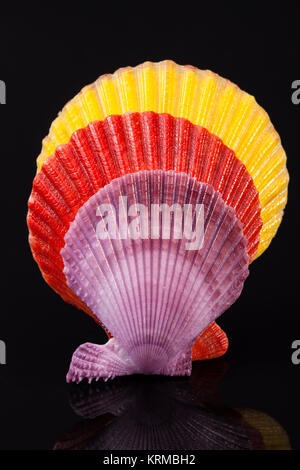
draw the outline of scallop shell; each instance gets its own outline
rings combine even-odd
[[[188,119],[193,123],[204,127],[221,138],[225,145],[234,151],[238,159],[242,161],[253,178],[261,202],[263,226],[256,257],[260,255],[269,245],[276,232],[281,221],[287,198],[288,173],[286,167],[286,157],[278,135],[270,121],[268,114],[256,103],[254,97],[241,90],[234,84],[210,71],[203,71],[190,66],[180,66],[171,61],[164,61],[156,63],[147,62],[134,68],[128,67],[119,70],[112,75],[103,75],[94,83],[86,87],[67,104],[52,123],[49,134],[43,141],[43,148],[37,160],[38,172],[47,157],[53,154],[58,145],[67,143],[74,131],[83,127],[95,120],[101,120],[112,114],[121,114],[131,111],[154,111]]]
[[[126,174],[153,168],[166,170],[173,169],[180,172],[184,172],[200,181],[211,184],[222,196],[227,205],[231,206],[242,223],[244,233],[248,240],[247,248],[249,256],[253,258],[257,249],[261,224],[259,199],[252,180],[243,164],[235,156],[216,136],[210,134],[206,129],[193,125],[187,120],[164,114],[146,113],[130,113],[120,116],[111,116],[102,121],[93,122],[84,129],[74,132],[69,143],[58,148],[53,156],[47,159],[34,181],[29,203],[28,224],[30,231],[30,243],[33,254],[46,280],[64,299],[91,314],[66,284],[63,272],[64,265],[60,252],[64,244],[64,237],[79,208],[98,190],[116,178]],[[224,353],[227,348],[227,338],[219,328],[218,333],[220,341],[219,348]],[[203,348],[203,342],[199,342],[199,349]],[[217,334],[217,326],[212,327]]]
[[[153,170],[142,171],[115,179],[92,196],[78,211],[65,236],[65,245],[61,251],[68,286],[89,308],[98,319],[106,326],[114,337],[104,346],[87,343],[78,348],[73,356],[67,380],[77,382],[85,378],[89,380],[138,373],[173,375],[189,375],[191,370],[192,347],[198,335],[230,306],[239,296],[248,271],[247,241],[243,234],[242,226],[233,209],[226,205],[219,194],[211,185],[201,183],[185,174],[172,171]],[[166,205],[174,208],[170,218],[157,218],[152,209],[153,204]],[[187,207],[192,211],[192,224],[187,232],[183,228],[183,217],[181,209]],[[123,212],[133,216],[131,221],[124,221]],[[109,220],[103,214],[112,210]],[[116,229],[113,221],[121,221]],[[199,230],[203,226],[203,239]]]

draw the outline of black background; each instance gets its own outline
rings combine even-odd
[[[73,350],[84,341],[103,343],[106,337],[90,318],[66,303],[46,285],[31,255],[27,240],[26,210],[41,143],[58,111],[84,86],[105,73],[111,73],[123,66],[134,66],[147,60],[171,59],[180,64],[190,64],[202,69],[209,69],[229,79],[254,96],[267,111],[280,136],[288,157],[288,168],[290,175],[289,200],[281,226],[269,249],[251,265],[250,274],[240,298],[218,321],[230,338],[230,349],[226,356],[230,368],[220,387],[224,402],[234,405],[242,405],[265,411],[279,421],[289,434],[293,448],[300,448],[299,413],[300,367],[291,363],[292,341],[300,338],[298,216],[299,184],[296,179],[299,168],[299,139],[300,107],[291,102],[291,83],[300,77],[299,13],[294,4],[215,3],[210,7],[200,3],[174,2],[163,11],[162,6],[146,3],[137,9],[116,4],[109,10],[89,8],[82,3],[80,10],[56,8],[45,10],[37,17],[25,12],[19,16],[3,15],[0,19],[1,58],[0,63],[0,79],[5,81],[7,89],[7,104],[0,107],[1,183],[2,281],[2,305],[0,317],[0,338],[7,344],[7,365],[0,367],[0,448],[51,448],[58,436],[78,419],[68,406],[65,377]]]

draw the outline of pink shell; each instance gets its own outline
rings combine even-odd
[[[226,205],[217,191],[211,186],[181,173],[170,171],[154,170],[125,175],[101,189],[80,208],[65,237],[65,245],[61,252],[67,284],[114,336],[104,347],[87,343],[75,350],[67,379],[77,381],[82,379],[107,378],[135,373],[149,373],[169,375],[188,375],[191,370],[191,348],[196,338],[208,325],[225,311],[239,296],[248,273],[247,241],[243,234],[242,226],[233,209]],[[100,219],[98,208],[103,204],[111,204],[115,211],[117,222],[121,215],[119,209],[119,196],[127,196],[127,207],[139,203],[150,209],[139,215],[140,227],[154,227],[154,217],[151,212],[151,204],[178,204],[182,209],[186,203],[195,209],[197,204],[204,206],[204,235],[202,248],[188,250],[189,237],[177,238],[179,228],[182,223],[181,214],[173,213],[170,220],[170,234],[166,232],[168,228],[167,219],[160,221],[158,238],[151,237],[151,230],[138,238],[99,238],[97,230]],[[194,211],[193,222],[195,227],[196,216]]]

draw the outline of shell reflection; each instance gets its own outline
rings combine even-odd
[[[289,438],[279,423],[263,412],[244,408],[234,408],[224,405],[218,396],[217,387],[227,368],[226,362],[221,360],[196,364],[190,378],[176,378],[151,376],[145,377],[138,376],[122,377],[110,382],[99,382],[88,385],[85,381],[79,385],[70,384],[70,403],[75,413],[85,419],[76,425],[55,444],[54,450],[73,450],[77,449],[98,450],[248,450],[290,449]]]

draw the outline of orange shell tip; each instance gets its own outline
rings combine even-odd
[[[216,358],[222,356],[227,352],[229,343],[228,338],[225,332],[213,321],[201,334],[197,339],[193,347],[192,352],[192,361],[202,360],[206,360]]]

